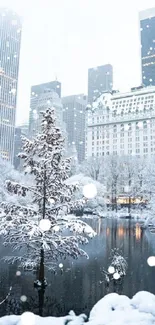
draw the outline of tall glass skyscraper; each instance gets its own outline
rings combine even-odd
[[[13,162],[14,148],[15,117],[16,115],[17,91],[18,82],[19,60],[20,55],[21,35],[21,22],[20,18],[17,14],[10,10],[4,9],[0,9],[0,157],[6,159],[12,163]]]
[[[141,43],[141,62],[142,80],[142,84],[144,84],[144,86],[155,85],[155,8],[151,8],[144,11],[140,12],[140,23]]]

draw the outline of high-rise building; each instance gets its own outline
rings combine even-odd
[[[22,169],[22,162],[18,155],[22,150],[23,143],[22,142],[22,137],[28,137],[29,132],[29,128],[28,124],[23,124],[21,125],[16,127],[15,129],[14,146],[14,159],[13,164],[15,169]]]
[[[0,9],[0,153],[1,157],[13,163],[14,151],[14,143],[15,121],[16,114],[17,94],[18,81],[19,61],[20,54],[21,36],[21,22],[20,18],[17,14],[10,10],[4,9]]]
[[[113,87],[113,69],[112,65],[108,64],[100,66],[97,67],[91,68],[88,71],[88,103],[90,104],[105,91],[111,91]]]
[[[66,129],[68,136],[68,147],[69,147],[75,144],[76,149],[77,151],[78,161],[81,162],[84,160],[85,156],[85,118],[87,102],[87,98],[88,97],[83,94],[78,94],[80,95],[75,95],[64,97],[62,98],[63,110],[63,119],[66,124]]]
[[[153,9],[148,9],[141,12],[140,13],[140,23],[141,43],[141,63],[142,83],[143,85],[147,86],[151,85],[155,85],[155,8],[151,8]]]
[[[87,127],[86,130],[86,158],[98,156],[116,155],[125,156],[131,155],[142,156],[150,156],[155,155],[155,86],[150,87],[142,87],[132,88],[130,92],[126,93],[109,93],[101,95],[95,103],[93,110],[88,111],[86,122]]]
[[[62,109],[63,109],[60,96],[61,96],[61,83],[57,81],[53,81],[51,82],[42,84],[34,86],[31,87],[31,100],[30,104],[29,125],[29,133],[31,137],[36,135],[39,132],[41,124],[41,120],[42,118],[40,113],[41,111],[45,111],[48,107],[54,106],[55,108],[56,116],[57,120],[57,124],[63,129],[63,113]]]

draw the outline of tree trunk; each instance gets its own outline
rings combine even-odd
[[[44,169],[44,177],[43,192],[43,211],[42,215],[43,219],[45,219],[46,207],[46,166]]]
[[[44,249],[42,248],[41,247],[40,260],[39,275],[39,280],[43,286],[45,278],[44,275]]]
[[[43,287],[39,290],[38,291],[39,305],[39,315],[42,316],[43,316],[44,301],[44,297],[45,289]]]

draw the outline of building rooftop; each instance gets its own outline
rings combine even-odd
[[[152,19],[150,18],[155,17],[155,6],[154,8],[150,8],[142,11],[140,11],[139,16],[140,20],[144,20],[149,18]]]

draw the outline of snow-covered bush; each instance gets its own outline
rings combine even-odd
[[[118,280],[122,277],[126,275],[127,267],[128,267],[126,259],[122,256],[121,252],[119,252],[119,250],[115,248],[111,250],[110,260],[110,264],[108,268],[108,270],[103,269],[103,273],[104,273],[106,281],[109,282],[112,280]]]

